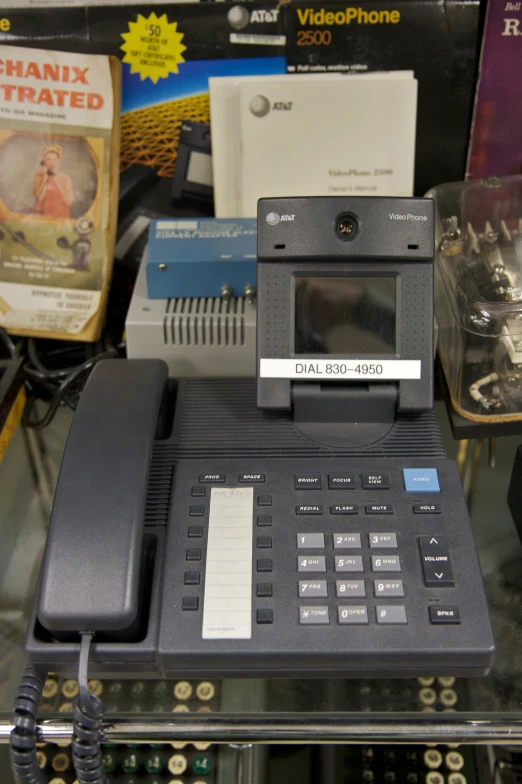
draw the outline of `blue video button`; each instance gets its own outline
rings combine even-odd
[[[433,468],[420,469],[403,469],[404,483],[406,492],[413,493],[420,493],[425,492],[436,493],[440,492],[437,470]]]

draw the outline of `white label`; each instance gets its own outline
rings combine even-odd
[[[380,380],[401,380],[412,379],[417,380],[421,378],[421,360],[361,359],[342,360],[330,359],[297,360],[293,359],[260,359],[260,377],[290,379],[310,378],[333,379],[337,378],[350,379],[372,378]]]
[[[232,33],[230,35],[230,43],[235,44],[271,45],[278,46],[284,46],[286,43],[286,36],[282,35],[256,34]]]
[[[198,221],[183,220],[179,221],[175,220],[157,220],[156,223],[156,230],[177,230],[181,229],[190,230],[198,230]]]
[[[252,620],[252,559],[253,487],[218,488],[212,487],[211,492],[204,599],[202,639],[250,639]]]

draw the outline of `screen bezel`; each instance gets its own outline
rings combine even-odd
[[[402,302],[401,291],[401,277],[398,271],[391,270],[385,273],[369,270],[365,273],[352,271],[344,274],[340,271],[309,270],[292,272],[290,276],[290,305],[289,309],[290,319],[290,344],[291,348],[289,358],[294,359],[323,359],[333,360],[356,359],[366,360],[373,363],[377,360],[401,359],[401,340],[400,319]],[[341,354],[320,354],[296,353],[295,349],[296,341],[296,278],[320,278],[376,278],[380,279],[387,278],[395,278],[395,307],[395,351],[384,354],[349,353]]]

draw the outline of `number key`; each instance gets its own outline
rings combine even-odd
[[[333,536],[334,545],[334,549],[361,549],[361,536],[359,533],[349,534],[341,534],[335,533]]]

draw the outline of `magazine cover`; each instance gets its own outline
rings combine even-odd
[[[476,94],[474,113],[468,156],[467,179],[473,179],[522,173],[522,82],[520,77],[522,66],[522,49],[520,39],[522,35],[522,3],[503,0],[489,0],[483,40],[479,78]]]
[[[119,112],[115,109],[115,95],[119,105],[119,63],[104,56],[92,56],[15,47],[0,47],[0,296],[0,325],[15,334],[88,340],[99,337],[111,271],[117,213],[118,129]]]

